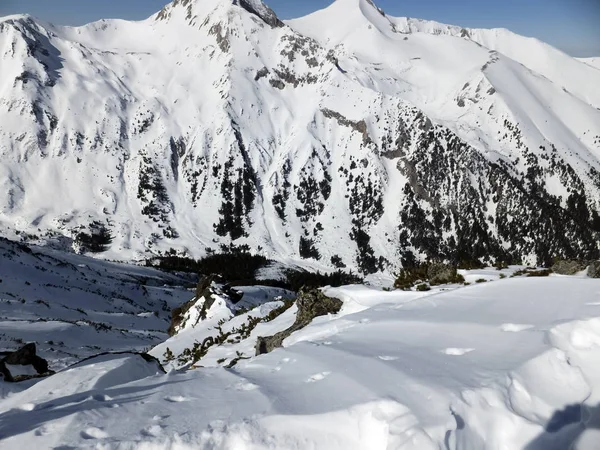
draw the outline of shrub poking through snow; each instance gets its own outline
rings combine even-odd
[[[513,277],[526,276],[529,277],[544,277],[548,276],[552,273],[552,269],[537,269],[529,267],[529,268],[522,269],[515,272],[510,276]]]
[[[542,269],[544,270],[533,271],[528,273],[527,276],[528,277],[546,277],[550,275],[553,271],[550,269]]]

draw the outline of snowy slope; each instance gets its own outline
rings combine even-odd
[[[578,60],[594,67],[600,69],[600,57],[590,57],[586,58],[578,58]]]
[[[320,268],[332,268],[335,260],[364,273],[395,270],[402,262],[418,258],[544,262],[558,255],[583,258],[598,257],[600,117],[598,96],[599,71],[542,43],[497,30],[466,30],[424,22],[387,17],[368,0],[338,0],[330,8],[284,25],[260,0],[233,2],[222,0],[176,0],[145,21],[104,20],[77,28],[51,26],[22,15],[0,19],[0,225],[3,235],[35,242],[62,237],[65,244],[95,219],[106,224],[116,239],[104,257],[130,261],[173,248],[197,257],[224,244],[245,245],[287,264],[303,259]]]
[[[49,360],[51,370],[59,370],[86,357],[107,351],[142,351],[156,345],[166,339],[171,316],[171,310],[187,300],[191,294],[183,285],[193,285],[193,280],[173,276],[152,269],[98,261],[94,259],[42,248],[29,249],[6,240],[0,240],[0,350],[14,351],[26,342],[35,342],[40,356]]]
[[[7,448],[39,448],[72,447],[78,448],[323,449],[491,449],[502,448],[535,450],[572,448],[593,450],[598,440],[600,382],[596,368],[600,361],[597,280],[574,277],[514,278],[499,280],[497,270],[466,274],[496,280],[457,289],[442,288],[427,293],[383,291],[362,286],[325,289],[325,294],[343,299],[344,305],[339,315],[317,318],[306,328],[289,336],[283,347],[267,355],[240,360],[233,369],[219,368],[210,352],[205,358],[208,367],[162,374],[155,366],[132,356],[105,356],[83,363],[0,401],[2,447]],[[291,309],[268,324],[266,333],[287,328],[295,311]],[[240,353],[248,343],[244,340],[236,346]],[[215,303],[213,313],[223,308]]]

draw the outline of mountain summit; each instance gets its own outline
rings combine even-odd
[[[183,11],[187,21],[193,22],[200,18],[202,20],[217,9],[232,11],[232,7],[237,8],[241,8],[259,18],[267,24],[273,27],[283,27],[284,25],[275,14],[272,9],[267,6],[260,0],[174,0],[173,2],[165,6],[155,17],[157,21],[165,20],[169,20],[173,15]]]
[[[366,273],[388,271],[423,258],[450,260],[467,264],[495,261],[541,263],[556,257],[598,258],[600,156],[600,70],[540,42],[502,30],[474,30],[386,15],[368,0],[339,0],[322,11],[284,23],[259,0],[176,0],[146,21],[104,20],[80,27],[56,27],[22,16],[0,19],[0,229],[9,237],[67,245],[80,233],[101,222],[115,238],[105,256],[116,259],[142,258],[172,249],[197,257],[223,246],[245,246],[279,260],[323,268],[345,267]]]

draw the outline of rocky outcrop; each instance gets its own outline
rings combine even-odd
[[[559,260],[551,267],[552,271],[557,274],[566,275],[574,275],[579,272],[583,271],[588,266],[588,262],[579,260]]]
[[[434,262],[429,264],[427,268],[427,274],[430,284],[433,285],[447,284],[452,283],[459,282],[457,270],[456,266],[448,264],[438,262]]]
[[[18,350],[7,354],[0,360],[0,373],[4,376],[4,380],[10,382],[15,382],[24,381],[29,379],[47,376],[52,374],[53,372],[49,370],[49,366],[47,361],[36,354],[36,344],[30,343]]]
[[[417,264],[404,268],[400,271],[395,282],[394,287],[398,289],[409,290],[416,285],[427,282],[432,286],[448,284],[464,283],[464,277],[458,273],[456,265],[437,261]]]
[[[200,315],[200,319],[205,319],[207,312],[213,304],[215,300],[213,296],[213,292],[211,288],[214,280],[217,278],[217,275],[209,275],[201,278],[197,285],[195,297],[181,306],[172,310],[171,319],[171,323],[168,332],[170,336],[177,334],[177,331],[184,325],[185,317],[188,311],[197,304],[200,299],[204,298],[205,300],[201,308]]]
[[[265,23],[274,28],[279,28],[284,27],[284,23],[279,19],[272,9],[267,6],[260,0],[239,0],[239,5],[247,11],[261,18]]]
[[[587,273],[588,277],[593,278],[600,278],[600,261],[591,261],[589,265]]]
[[[303,289],[299,292],[296,304],[298,309],[295,322],[291,327],[272,336],[268,337],[258,337],[256,347],[256,355],[268,353],[276,348],[281,346],[284,340],[294,332],[306,327],[314,318],[329,314],[335,314],[339,312],[343,304],[341,300],[325,296],[320,289],[316,288]]]

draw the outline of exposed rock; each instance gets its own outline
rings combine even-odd
[[[457,268],[451,265],[439,262],[433,262],[428,265],[427,270],[427,274],[430,284],[433,285],[452,283],[456,282],[458,277]]]
[[[274,28],[280,28],[284,26],[284,24],[277,16],[272,9],[267,6],[260,0],[239,0],[239,5],[247,11],[261,18],[265,23]]]
[[[5,356],[0,361],[0,373],[4,376],[4,380],[10,382],[16,382],[49,375],[53,373],[49,369],[48,362],[36,354],[36,345],[33,343],[29,343],[20,349]],[[29,365],[33,370],[30,372],[36,372],[37,374],[24,375],[11,373],[10,366],[23,366],[25,369]]]
[[[177,334],[178,329],[183,326],[186,313],[202,298],[206,298],[199,316],[203,319],[206,318],[206,313],[215,301],[211,287],[213,282],[217,276],[215,275],[203,276],[197,285],[195,297],[181,306],[172,310],[172,317],[170,326],[168,332],[170,336]]]
[[[588,268],[587,275],[591,278],[600,278],[600,261],[591,261]]]
[[[553,265],[551,269],[555,273],[563,275],[573,275],[579,272],[584,270],[588,265],[587,261],[575,260],[559,260]]]
[[[224,285],[222,288],[224,294],[226,294],[229,298],[233,304],[235,304],[239,303],[242,299],[244,295],[244,292],[233,287],[229,285]]]
[[[335,119],[340,125],[349,127],[355,131],[361,134],[363,139],[363,145],[366,146],[374,143],[373,141],[368,133],[368,128],[365,120],[355,121],[348,119],[344,116],[338,112],[325,108],[321,110],[323,115],[327,118],[331,119]]]
[[[316,288],[300,289],[296,303],[298,309],[295,322],[291,327],[272,336],[268,337],[258,337],[256,347],[256,355],[268,353],[276,348],[281,346],[284,340],[294,332],[306,327],[314,318],[328,314],[333,314],[338,313],[342,306],[342,301],[338,299],[325,296],[320,289]]]

